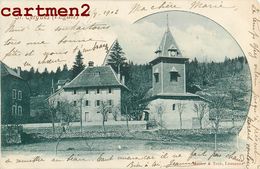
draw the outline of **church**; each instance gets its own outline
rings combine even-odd
[[[156,126],[166,129],[183,129],[206,128],[208,125],[208,116],[209,112],[208,107],[208,101],[198,95],[186,92],[186,72],[185,63],[188,62],[188,58],[184,57],[177,44],[167,23],[167,28],[163,36],[159,46],[155,52],[156,56],[150,63],[152,66],[152,88],[148,91],[143,100],[147,105],[145,113],[145,120],[151,121],[155,122]]]

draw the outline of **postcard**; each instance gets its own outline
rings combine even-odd
[[[179,0],[167,1],[129,0],[67,1],[49,0],[45,1],[35,0],[1,0],[0,5],[0,23],[1,117],[1,157],[0,168],[6,169],[37,168],[69,168],[74,169],[93,168],[114,168],[153,169],[173,168],[260,169],[260,79],[260,3],[256,0]]]

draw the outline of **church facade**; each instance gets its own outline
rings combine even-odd
[[[156,56],[150,63],[152,66],[152,87],[147,93],[144,100],[148,105],[146,110],[146,116],[148,121],[153,121],[162,128],[171,129],[181,129],[204,128],[208,127],[208,101],[198,95],[186,92],[186,72],[185,63],[189,60],[183,56],[168,26],[164,34],[158,49],[155,52]]]

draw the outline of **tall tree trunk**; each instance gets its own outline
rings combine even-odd
[[[199,119],[200,127],[201,130],[202,128],[202,119]]]
[[[54,116],[53,112],[51,112],[51,116],[52,124],[52,132],[54,136],[55,133],[55,127]]]
[[[129,131],[129,119],[128,110],[126,106],[126,119],[127,131]]]
[[[215,144],[215,148],[214,148],[216,152],[217,148],[217,130],[215,133],[215,142],[214,140]]]
[[[180,129],[182,129],[182,116],[180,112]]]
[[[106,132],[105,127],[105,117],[103,116],[102,124],[104,132]]]

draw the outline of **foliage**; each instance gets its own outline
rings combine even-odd
[[[202,90],[201,93],[196,93],[209,100],[216,94],[225,94],[226,103],[224,109],[238,110],[241,112],[246,112],[249,104],[251,88],[249,70],[246,59],[245,57],[239,57],[232,59],[227,58],[222,62],[198,62],[196,58],[186,64],[186,69],[187,91],[190,92],[190,86],[195,85],[199,85]],[[142,110],[144,110],[146,106],[145,104],[139,104],[139,101],[143,99],[147,92],[152,86],[152,66],[148,64],[135,64],[129,60],[128,63],[124,63],[121,67],[121,72],[125,77],[125,85],[129,88],[129,92],[123,90],[122,107],[124,109],[124,105],[127,105],[128,113],[131,116],[130,119],[140,120]],[[31,91],[31,96],[46,95],[51,95],[52,78],[55,85],[60,80],[71,79],[72,74],[72,69],[65,65],[63,67],[59,67],[54,71],[45,70],[44,72],[40,72],[36,69],[32,67],[29,71],[21,71],[21,75],[29,84]],[[125,110],[122,109],[122,114],[125,114]],[[128,99],[124,97],[129,96]]]
[[[83,56],[81,52],[79,50],[77,55],[76,55],[74,64],[72,68],[72,79],[78,75],[83,69],[84,71],[85,66],[83,62],[83,57],[81,56]]]
[[[205,103],[194,103],[194,107],[193,109],[195,113],[196,111],[197,115],[198,119],[199,119],[200,129],[202,129],[202,121],[206,113],[207,108],[207,104]]]
[[[66,123],[68,125],[72,122],[79,121],[80,113],[79,108],[73,105],[73,103],[68,102],[70,101],[64,100],[59,102],[59,106],[58,104],[55,108],[57,113],[57,117],[61,123]]]
[[[117,73],[121,73],[121,67],[125,64],[126,58],[125,56],[124,58],[124,53],[121,46],[120,45],[118,41],[115,41],[115,42],[112,48],[111,49],[110,56],[109,54],[110,58],[108,60],[108,64],[112,66]]]
[[[177,110],[179,114],[180,124],[180,129],[182,129],[182,114],[186,106],[185,103],[178,103],[177,106]]]
[[[98,109],[102,116],[102,124],[104,132],[106,131],[105,126],[105,121],[107,121],[108,117],[108,113],[112,112],[112,106],[110,105],[105,101],[101,101]]]

